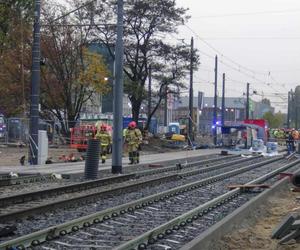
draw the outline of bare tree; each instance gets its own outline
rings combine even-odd
[[[187,88],[186,83],[186,76],[188,72],[190,64],[189,60],[190,56],[190,48],[182,44],[174,46],[170,45],[162,44],[159,52],[164,60],[160,63],[153,65],[153,77],[157,82],[156,91],[154,95],[155,102],[153,108],[150,113],[146,125],[146,129],[148,129],[151,119],[159,107],[162,101],[171,93],[174,97],[179,97],[181,91]],[[194,52],[194,59],[195,65],[199,63],[199,56]],[[197,66],[195,66],[196,70]]]
[[[124,65],[124,70],[126,78],[125,85],[125,90],[128,95],[132,105],[132,111],[133,119],[137,122],[139,115],[141,105],[147,96],[145,89],[145,83],[148,76],[149,66],[151,64],[159,63],[168,59],[161,51],[166,48],[167,44],[163,39],[168,35],[176,32],[178,26],[185,23],[189,17],[186,14],[187,9],[176,6],[176,2],[172,0],[146,0],[144,1],[126,1],[124,5],[124,54],[125,58]],[[109,51],[111,56],[114,57],[114,45],[116,37],[115,20],[116,18],[114,1],[112,0],[102,4],[92,12],[95,25],[96,28],[92,31],[92,39],[106,46]],[[168,48],[170,53],[176,48],[170,45]]]

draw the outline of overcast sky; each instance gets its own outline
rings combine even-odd
[[[241,96],[245,91],[247,82],[251,83],[251,88],[271,99],[278,110],[286,111],[286,99],[288,90],[300,84],[300,0],[253,0],[249,1],[241,0],[177,0],[178,5],[188,8],[191,18],[186,26],[182,27],[176,37],[185,39],[188,44],[192,35],[195,40],[195,47],[200,50],[201,64],[199,71],[195,75],[195,90],[204,91],[206,96],[213,96],[213,91],[214,71],[213,73],[214,62],[213,55],[218,54],[220,60],[229,65],[219,64],[219,91],[221,91],[221,74],[225,71],[227,80],[226,96]],[[253,99],[259,100],[263,97],[257,96]],[[218,53],[210,47],[217,49]],[[282,94],[280,98],[274,97]],[[208,45],[201,39],[209,43]]]
[[[226,72],[226,96],[242,96],[246,89],[247,81],[251,84],[251,91],[256,90],[261,95],[251,96],[256,100],[261,100],[263,95],[271,100],[276,109],[286,112],[287,106],[287,91],[295,88],[300,82],[300,0],[211,0],[176,0],[178,5],[189,9],[188,13],[191,17],[187,25],[179,28],[179,33],[170,39],[185,39],[185,43],[189,43],[192,35],[194,39],[195,47],[200,50],[201,64],[194,77],[195,82],[194,87],[195,92],[199,90],[205,92],[205,96],[213,96],[214,66],[214,57],[217,53],[219,57],[219,77],[218,89],[221,96],[222,73]],[[65,0],[56,0],[61,3]]]

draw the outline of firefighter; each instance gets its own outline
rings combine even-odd
[[[101,150],[100,154],[101,156],[102,163],[105,163],[106,159],[106,155],[108,152],[110,146],[112,142],[112,139],[110,134],[108,133],[107,128],[103,123],[100,128],[100,131],[97,132],[96,137],[96,138],[100,140]]]
[[[290,154],[295,151],[295,147],[294,140],[292,133],[293,132],[289,132],[289,133],[286,140],[286,144],[288,152],[288,154]]]
[[[142,142],[142,136],[141,132],[137,127],[136,122],[133,121],[129,123],[128,128],[125,132],[125,142],[126,142],[128,146],[129,158],[130,163],[129,164],[139,163],[139,153],[140,145]]]

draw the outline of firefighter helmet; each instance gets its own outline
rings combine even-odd
[[[136,126],[137,126],[135,121],[131,121],[128,126],[128,127],[132,129],[136,128]]]
[[[100,128],[102,132],[103,131],[106,131],[107,130],[107,126],[103,124],[102,124]]]

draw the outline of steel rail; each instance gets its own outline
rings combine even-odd
[[[181,165],[177,166],[173,166],[165,167],[157,169],[152,169],[139,172],[137,172],[137,176],[143,176],[151,174],[167,172],[167,171],[171,171],[178,170],[179,166],[184,169],[185,168],[189,168],[201,165],[203,165],[211,163],[218,161],[220,161],[237,158],[241,156],[239,155],[231,155],[229,156],[225,156],[223,157],[210,159],[206,160],[202,160],[193,162],[179,163]]]
[[[124,182],[134,178],[138,178],[143,176],[156,174],[171,171],[177,170],[178,167],[174,166],[170,166],[164,167],[158,169],[152,170],[139,171],[128,174],[117,176],[103,178],[95,180],[86,181],[79,183],[71,184],[58,187],[45,189],[37,191],[18,194],[4,197],[0,197],[0,207],[2,207],[10,204],[14,204],[21,203],[25,201],[28,201],[40,199],[44,197],[48,197],[57,195],[65,193],[69,193],[81,191],[99,187],[107,185],[114,183]],[[236,156],[227,157],[215,158],[202,161],[192,162],[185,167],[192,167],[198,164],[206,164],[211,163],[217,161],[222,161],[222,160],[235,158]]]
[[[256,159],[262,158],[262,156],[258,155],[260,156],[254,156],[250,158],[245,158],[239,159],[229,162],[222,163],[208,167],[206,167],[182,173],[179,173],[179,175],[185,177],[185,176],[189,176],[197,174],[204,173],[226,167],[249,161]]]
[[[188,212],[177,217],[164,224],[157,227],[115,248],[115,250],[133,250],[137,249],[139,250],[146,249],[148,244],[154,244],[158,240],[162,239],[166,236],[171,234],[175,231],[177,231],[181,228],[191,223],[206,214],[210,211],[228,202],[239,195],[241,192],[241,188],[235,188],[235,189],[215,198],[212,200],[193,209]],[[300,159],[295,161],[262,176],[256,179],[245,184],[246,185],[256,184],[260,184],[269,179],[275,176],[281,172],[286,170],[300,163]]]
[[[55,178],[50,174],[45,174],[43,175],[29,175],[17,177],[13,177],[7,176],[5,178],[1,178],[0,181],[0,187],[4,187],[7,186],[24,184],[38,182],[44,181],[55,180]]]
[[[5,242],[0,245],[0,249],[11,249],[18,246],[20,250],[31,246],[37,246],[43,242],[51,240],[60,236],[63,236],[71,232],[76,232],[81,228],[88,227],[95,223],[99,223],[132,211],[143,208],[156,202],[162,201],[183,193],[196,189],[227,178],[274,162],[283,158],[282,156],[280,157],[276,157],[238,169],[230,171],[224,174],[221,174],[198,181],[180,186],[166,191],[143,198],[124,204],[82,217],[54,226]]]
[[[51,209],[51,210],[61,208],[65,208],[78,204],[85,204],[89,202],[94,201],[100,198],[109,195],[114,194],[116,195],[125,191],[130,192],[128,191],[135,190],[138,188],[147,186],[152,185],[159,185],[168,181],[177,180],[175,179],[180,179],[179,173],[166,176],[156,178],[131,184],[124,186],[114,188],[110,188],[103,190],[99,192],[95,192],[87,194],[84,194],[79,196],[66,199],[62,199],[51,202],[46,203],[31,207],[15,211],[0,214],[0,222],[8,222],[13,219],[21,218],[38,213],[47,212]]]
[[[136,190],[137,188],[149,185],[159,185],[168,181],[170,181],[183,178],[184,177],[208,172],[229,166],[234,165],[251,160],[260,158],[260,156],[255,156],[257,157],[246,158],[228,162],[221,164],[214,165],[210,167],[203,167],[199,169],[185,172],[181,173],[177,173],[169,175],[135,183],[127,184],[121,187],[109,188],[102,191],[98,191],[87,194],[83,194],[72,198],[60,200],[55,201],[44,204],[36,205],[36,206],[16,211],[12,211],[7,213],[0,213],[0,221],[5,222],[10,220],[27,216],[36,213],[46,212],[50,209],[54,209],[63,207],[67,207],[74,204],[78,203],[83,204],[88,202],[92,200],[94,201],[99,198],[114,193],[114,194],[123,193],[124,191],[128,192],[132,190]]]

